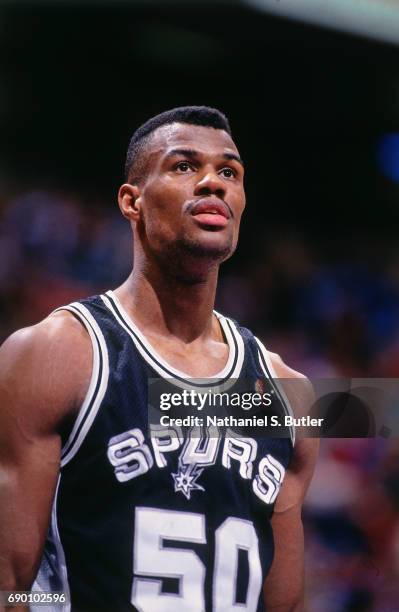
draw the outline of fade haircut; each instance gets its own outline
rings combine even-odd
[[[153,117],[148,120],[135,131],[130,141],[127,152],[125,167],[125,177],[127,182],[136,183],[142,179],[145,172],[146,164],[145,153],[147,145],[154,131],[162,126],[171,124],[176,122],[207,127],[224,130],[231,136],[231,130],[228,120],[224,114],[217,109],[205,106],[186,106],[172,109],[164,112]]]

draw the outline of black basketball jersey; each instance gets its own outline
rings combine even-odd
[[[64,307],[81,320],[91,338],[93,351],[92,375],[86,397],[72,429],[63,446],[61,466],[43,558],[33,590],[66,591],[70,603],[64,604],[63,611],[162,612],[261,612],[264,608],[262,586],[273,559],[274,544],[270,522],[275,501],[292,454],[294,436],[255,438],[227,433],[223,436],[194,435],[194,428],[184,437],[165,430],[149,434],[148,419],[148,388],[150,380],[158,377],[192,389],[194,383],[159,356],[130,318],[112,291]],[[272,388],[282,412],[290,410],[277,384],[268,352],[250,332],[215,312],[229,348],[229,357],[223,370],[206,382],[207,389],[245,378],[263,382]]]

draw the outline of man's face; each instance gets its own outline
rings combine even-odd
[[[243,182],[244,171],[236,146],[229,135],[223,130],[180,123],[160,127],[153,135],[147,146],[148,161],[145,175],[140,186],[140,195],[136,203],[140,210],[140,217],[137,224],[138,233],[143,246],[160,255],[193,255],[215,261],[223,261],[234,252],[237,242],[241,215],[245,206],[245,196]]]

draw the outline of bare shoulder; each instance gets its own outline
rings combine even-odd
[[[36,423],[35,414],[43,427],[55,425],[76,408],[83,398],[87,390],[91,373],[92,351],[90,338],[81,323],[69,311],[59,311],[51,315],[36,325],[19,330],[10,336],[0,348],[0,392],[2,399],[2,405]]]
[[[288,366],[281,358],[278,354],[269,351],[269,355],[275,372],[287,396],[294,413],[300,416],[307,413],[315,398],[313,387],[309,379],[303,374]]]
[[[292,457],[284,484],[276,503],[275,512],[281,512],[298,505],[301,506],[314,472],[319,446],[319,440],[315,438],[304,438],[296,440]],[[313,387],[309,379],[303,374],[289,367],[278,354],[269,352],[273,367],[281,383],[295,416],[302,416],[308,414],[315,398]]]
[[[48,354],[48,351],[58,348],[62,351],[64,346],[68,348],[67,344],[73,345],[76,341],[85,343],[87,335],[81,323],[74,317],[72,313],[66,310],[60,310],[50,315],[40,322],[35,325],[17,330],[5,341],[0,350],[2,355],[7,353],[9,357],[19,358],[28,358],[32,353]]]
[[[286,364],[278,354],[268,351],[271,360],[275,371],[278,377],[285,378],[291,378],[304,380],[308,380],[306,376],[290,367]]]

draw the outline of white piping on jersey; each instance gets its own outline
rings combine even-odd
[[[91,378],[88,390],[68,439],[61,452],[61,468],[65,465],[73,458],[80,447],[88,432],[96,416],[106,391],[108,382],[109,372],[109,368],[108,351],[104,337],[96,321],[88,309],[82,304],[77,302],[62,307],[56,310],[68,310],[78,317],[87,331],[91,340],[93,351],[93,361]]]
[[[279,378],[275,370],[271,359],[269,353],[260,340],[254,336],[260,350],[259,355],[259,362],[265,375],[271,382],[282,402],[285,411],[288,416],[294,416],[293,410],[284,390],[279,382]],[[295,445],[295,427],[290,425],[289,429],[293,446]],[[262,358],[262,355],[267,367],[265,368]]]
[[[71,612],[70,592],[65,555],[59,533],[57,519],[57,506],[58,492],[61,479],[61,475],[59,475],[53,502],[51,517],[51,522],[49,532],[56,549],[56,570],[58,570],[57,578],[61,580],[61,586],[60,591],[66,595],[66,601],[61,608],[59,603],[54,606],[46,606],[47,612]],[[40,592],[47,591],[52,591],[49,581],[46,585],[45,581],[48,576],[45,570],[42,574],[39,567],[39,571],[31,590]],[[30,612],[41,612],[43,607],[34,605],[30,605]]]
[[[59,486],[61,479],[61,473],[58,479],[56,491],[53,503],[51,520],[54,531],[55,537],[55,543],[60,567],[62,574],[61,578],[63,583],[63,590],[66,594],[68,602],[62,609],[62,612],[70,612],[71,608],[70,595],[70,591],[68,579],[66,562],[65,555],[61,541],[58,528],[57,515],[57,508],[58,492]]]
[[[241,371],[245,353],[243,340],[232,321],[214,311],[215,315],[219,320],[229,347],[229,354],[227,362],[223,369],[217,374],[203,378],[196,384],[194,378],[168,364],[154,349],[137,326],[131,319],[116,296],[111,290],[101,297],[103,301],[121,327],[128,333],[140,354],[158,375],[164,378],[173,378],[173,384],[183,388],[202,387],[218,385],[218,389],[225,389],[232,385],[239,376]],[[115,302],[118,312],[116,312],[109,298]]]

